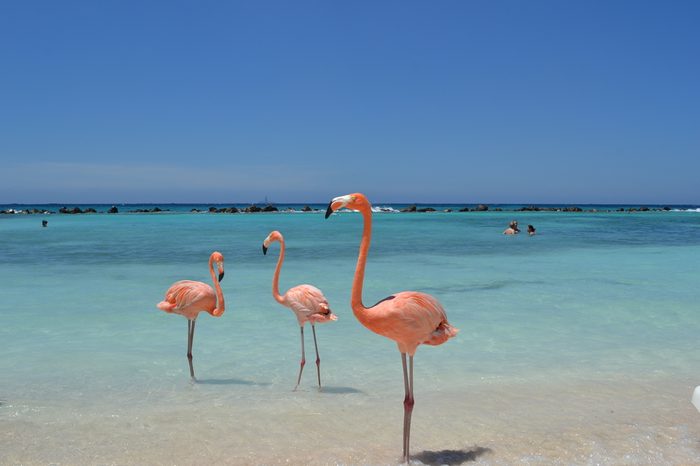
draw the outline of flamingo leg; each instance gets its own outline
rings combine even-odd
[[[295,392],[297,388],[298,388],[302,374],[305,363],[305,359],[304,338],[304,329],[303,324],[301,327],[300,325],[301,337],[301,354],[300,369],[299,371],[297,383],[294,389]]]
[[[318,379],[319,391],[321,388],[320,367],[320,357],[319,355],[317,342],[315,330],[315,325],[311,324],[314,340],[316,355],[317,375]]]
[[[193,367],[192,357],[192,353],[193,339],[195,327],[195,320],[188,320],[188,344],[187,355],[191,377],[194,381],[195,377]]]
[[[409,367],[407,370],[406,353],[401,353],[404,381],[405,392],[404,405],[404,417],[403,440],[403,461],[408,464],[409,462],[409,452],[410,436],[411,418],[414,404],[413,389],[413,356],[409,356]]]

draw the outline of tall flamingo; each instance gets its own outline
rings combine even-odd
[[[319,389],[321,389],[320,370],[320,360],[315,329],[315,324],[337,320],[337,316],[332,313],[327,300],[319,289],[311,285],[305,284],[299,285],[289,289],[283,296],[279,294],[279,276],[285,255],[285,244],[283,235],[277,231],[272,231],[265,239],[262,246],[263,253],[266,254],[271,243],[276,241],[280,243],[280,252],[272,283],[272,294],[275,300],[293,311],[299,323],[301,335],[301,360],[297,383],[294,390],[298,388],[305,363],[304,334],[304,325],[308,321],[312,327],[316,356],[317,373]]]
[[[176,282],[166,291],[165,299],[157,304],[158,308],[167,312],[183,315],[188,321],[188,344],[187,355],[191,378],[195,381],[192,359],[192,348],[196,319],[200,311],[205,311],[218,318],[225,312],[225,305],[223,293],[220,286],[220,282],[224,276],[224,256],[219,252],[213,252],[209,259],[209,270],[215,287],[215,291],[210,285],[198,281],[184,280]],[[215,274],[213,266],[215,262],[218,270],[218,278]]]
[[[325,215],[327,219],[333,212],[343,208],[359,211],[363,215],[364,227],[351,293],[351,307],[354,314],[361,324],[376,333],[395,341],[401,354],[405,389],[403,439],[403,460],[408,464],[411,420],[412,411],[414,406],[413,383],[413,357],[419,344],[440,345],[458,333],[458,329],[448,323],[445,311],[437,299],[427,294],[413,291],[400,292],[387,297],[371,307],[365,307],[362,302],[362,292],[366,262],[371,239],[372,217],[371,204],[363,194],[356,193],[334,198],[330,203]],[[409,357],[409,366],[407,370],[406,357],[407,353]]]

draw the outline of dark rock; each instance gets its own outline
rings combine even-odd
[[[138,209],[129,211],[129,212],[134,213],[156,213],[166,211],[168,211],[168,209],[163,210],[158,207],[154,207],[153,209]]]
[[[425,208],[417,209],[416,212],[435,212],[435,209],[431,207],[429,207]]]
[[[492,210],[500,212],[504,210],[501,208],[495,208]]]
[[[93,208],[87,208],[87,209],[82,212],[84,213],[97,213],[97,211]]]
[[[65,206],[61,208],[60,207],[59,212],[63,214],[80,214],[84,212],[79,208],[77,207],[70,209]]]
[[[540,209],[540,208],[533,205],[529,205],[531,206],[524,206],[518,209],[515,210],[517,211],[539,211]]]
[[[119,212],[116,206],[112,206],[107,212],[107,213],[112,214],[117,213]]]
[[[229,207],[226,207],[217,209],[216,207],[209,207],[209,212],[212,213],[238,213],[239,209],[233,206]]]
[[[202,211],[196,208],[192,208],[190,212],[200,212]]]
[[[243,209],[243,212],[248,213],[256,213],[261,211],[263,210],[259,207],[253,204],[253,205],[247,207]]]
[[[665,211],[669,211],[672,209],[668,206],[665,206],[661,209]]]
[[[641,207],[640,206],[639,211],[644,212],[646,212],[650,210],[649,208],[644,206],[645,207]]]
[[[570,206],[569,207],[565,207],[565,208],[561,210],[564,212],[582,212],[583,210],[583,209],[577,206]]]
[[[304,212],[309,212],[313,210],[310,206],[306,205],[301,209]]]
[[[277,212],[278,210],[278,208],[274,206],[270,205],[266,205],[262,210],[264,212]]]
[[[448,209],[444,209],[444,212],[448,212],[446,213],[452,212],[452,209],[446,208]]]
[[[459,209],[459,212],[468,212],[470,211],[469,207],[463,207],[465,208]]]
[[[417,208],[415,204],[412,205],[403,209],[401,209],[401,212],[416,212],[417,210]]]
[[[479,204],[474,210],[477,211],[488,211],[489,207],[488,206],[483,204]]]

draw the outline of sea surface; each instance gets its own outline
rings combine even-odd
[[[0,215],[0,464],[320,464],[367,465],[398,464],[401,454],[403,391],[401,360],[395,344],[360,326],[348,304],[362,226],[361,216],[348,211],[324,219],[322,210],[309,213],[193,214],[191,205],[159,206],[170,211],[156,214],[131,214],[127,211],[155,206],[119,206],[120,214]],[[415,403],[412,432],[412,455],[414,464],[651,465],[700,464],[700,415],[689,401],[695,385],[700,385],[700,215],[697,206],[672,206],[672,211],[572,213],[564,212],[375,213],[373,237],[366,273],[364,301],[368,306],[397,291],[414,290],[430,293],[442,301],[451,323],[462,331],[440,347],[420,346],[415,359]],[[300,360],[299,328],[291,311],[273,301],[270,284],[280,247],[273,245],[266,256],[261,251],[262,240],[275,228],[284,234],[288,248],[279,288],[311,283],[324,291],[339,321],[317,326],[323,391],[317,391],[312,334],[306,331],[306,367],[299,390],[293,392]],[[211,282],[206,262],[214,249],[224,253],[226,310],[220,319],[203,313],[197,321],[193,354],[198,383],[190,382],[186,356],[187,324],[182,316],[166,314],[155,307],[171,283],[182,278]],[[511,219],[536,226],[538,235],[502,236]]]

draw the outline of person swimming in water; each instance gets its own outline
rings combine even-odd
[[[532,236],[536,234],[536,230],[533,225],[529,224],[528,223],[527,231],[528,235]]]
[[[518,221],[514,220],[510,222],[509,226],[505,231],[504,229],[503,234],[508,235],[514,235],[519,233],[520,231],[518,228]]]

